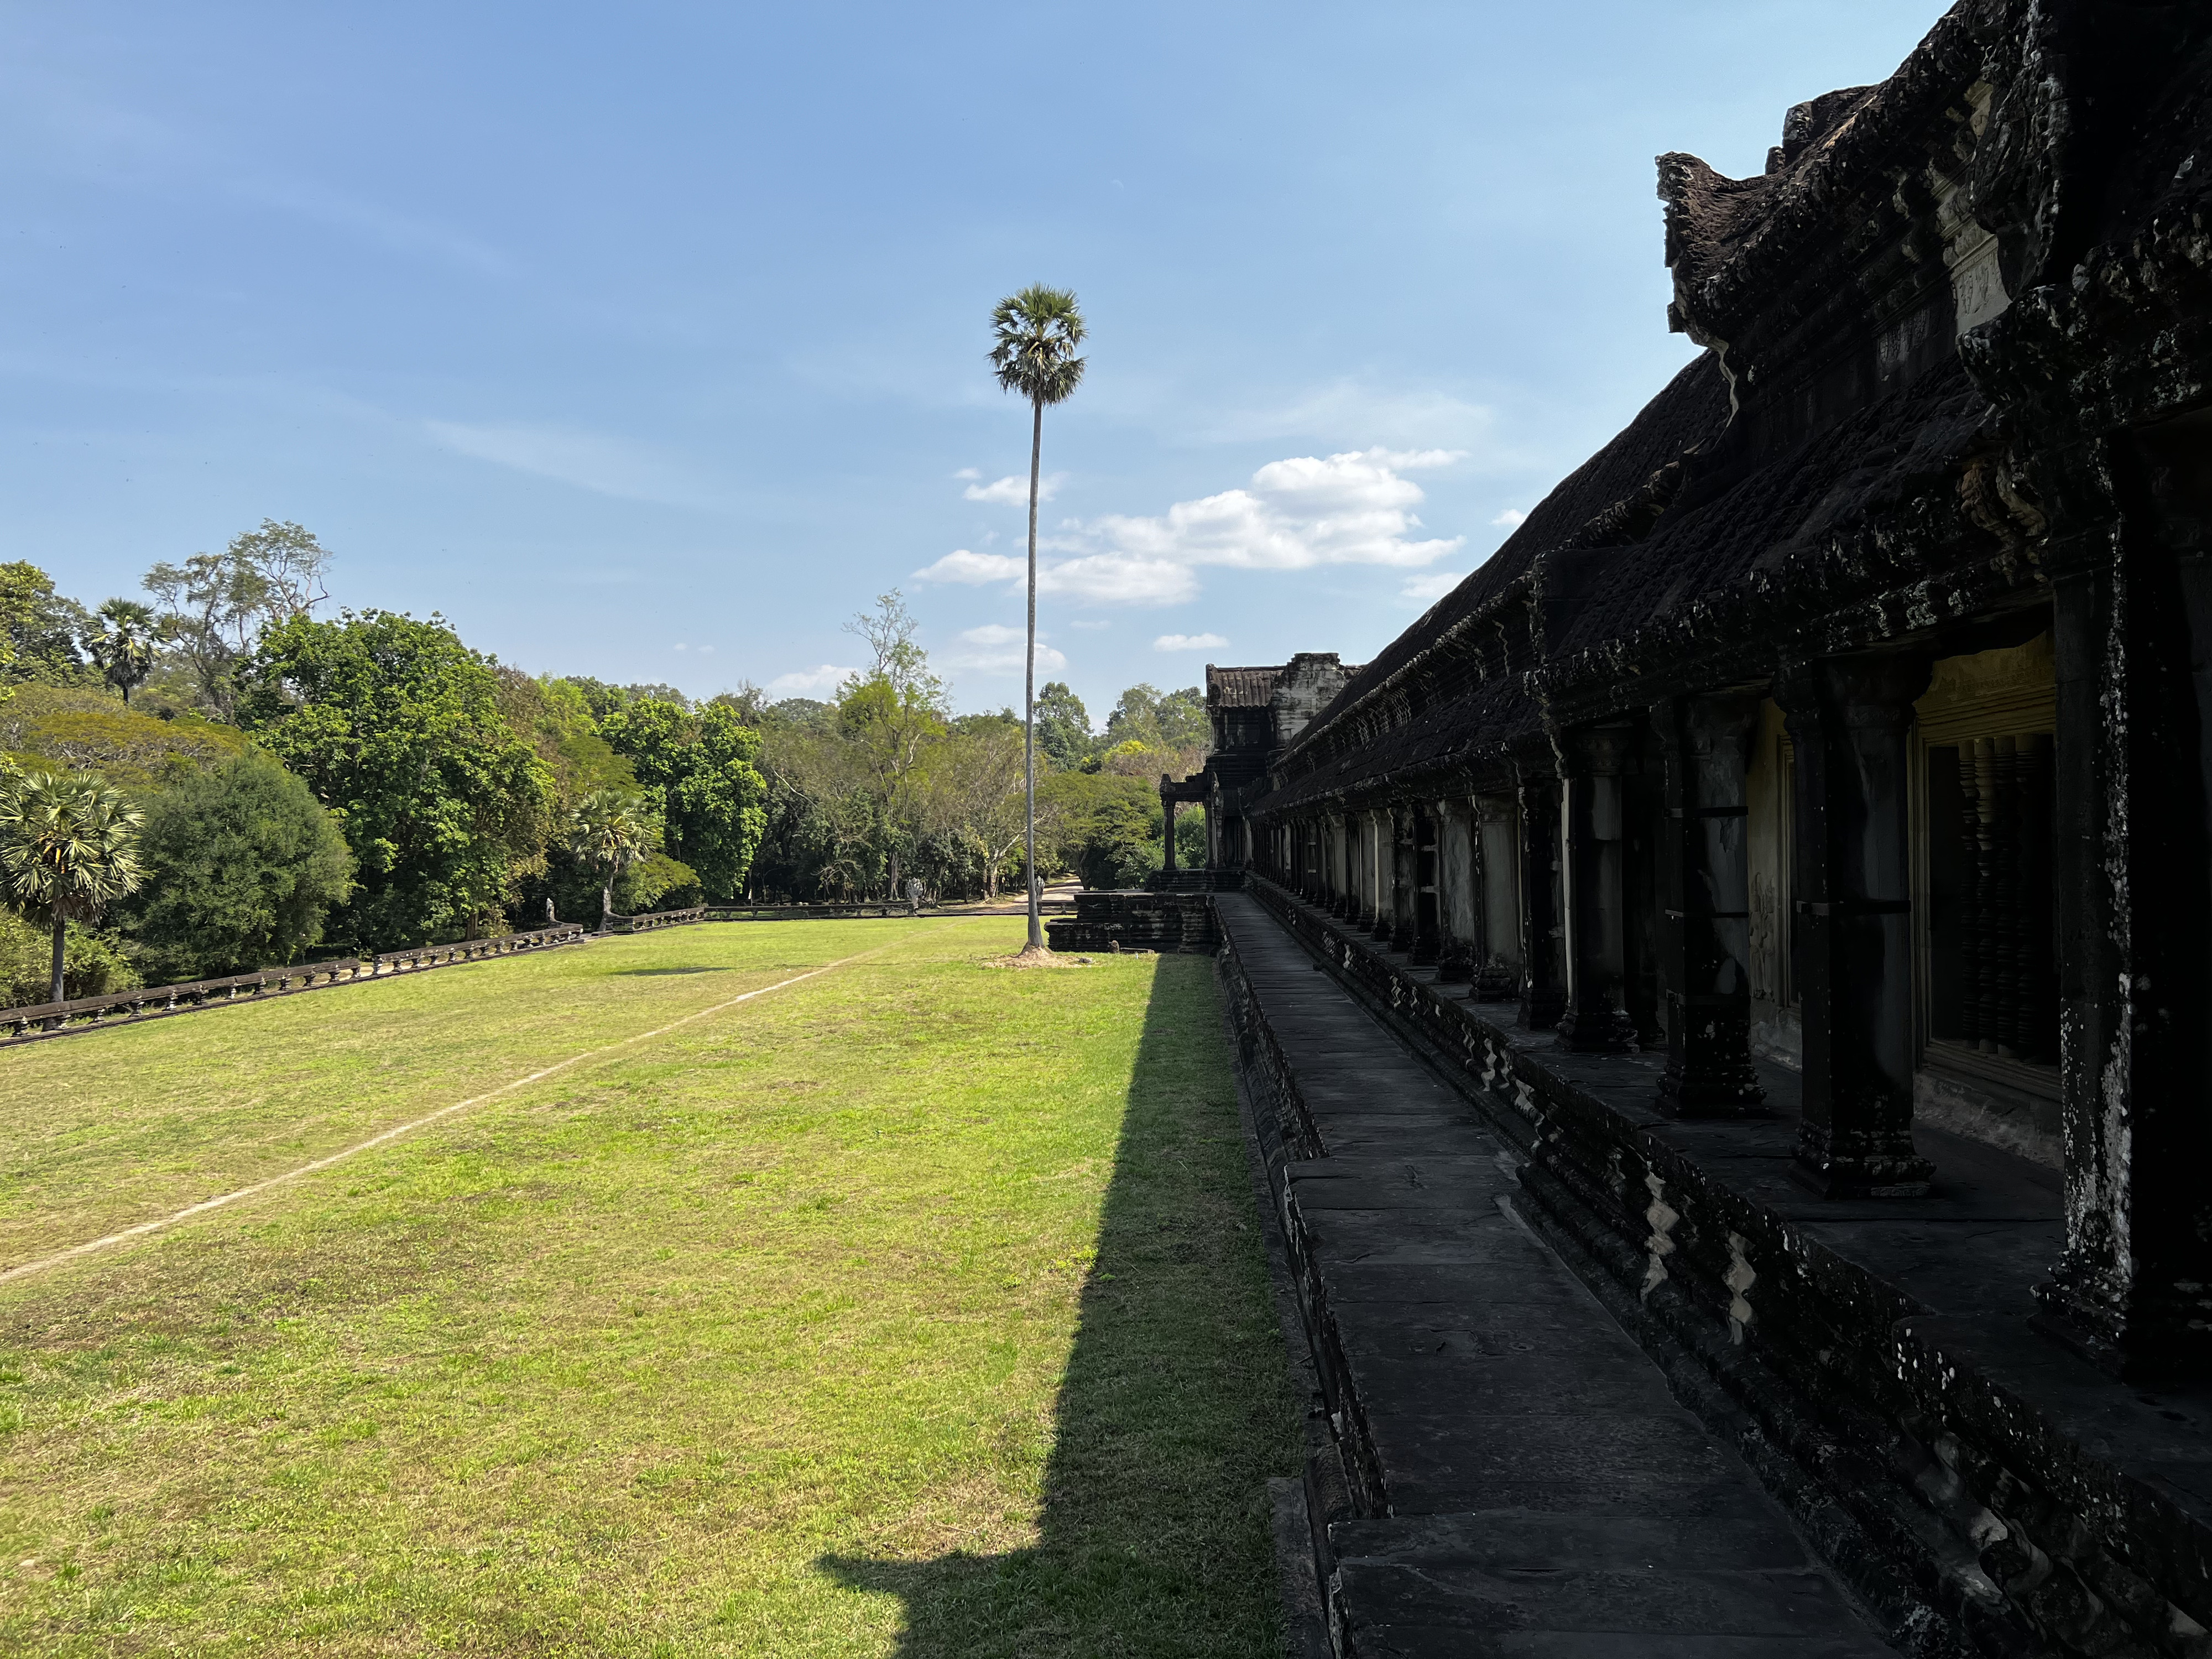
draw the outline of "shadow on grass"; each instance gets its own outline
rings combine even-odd
[[[819,1565],[844,1585],[902,1596],[906,1612],[900,1659],[1031,1659],[1035,1656],[1279,1656],[1281,1643],[1267,1517],[1267,1480],[1292,1469],[1297,1423],[1269,1289],[1211,964],[1202,957],[1159,958],[1072,1355],[1060,1390],[1036,1544],[1009,1553],[899,1562],[823,1557]]]
[[[732,969],[723,966],[690,966],[635,969],[617,971],[614,976],[660,976],[729,972]]]

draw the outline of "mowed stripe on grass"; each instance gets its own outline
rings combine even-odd
[[[1203,960],[1129,957],[1054,973],[990,970],[979,959],[1018,944],[1018,921],[940,924],[851,966],[562,1073],[239,1210],[0,1292],[0,1649],[62,1654],[140,1650],[686,1654],[1257,1654],[1273,1651],[1263,1481],[1290,1468],[1294,1424],[1251,1209],[1217,1002]]]
[[[437,1108],[422,1116],[387,1127],[368,1139],[242,1188],[190,1205],[185,1208],[0,1271],[0,1285],[109,1249],[118,1248],[159,1231],[254,1199],[276,1188],[329,1169],[340,1163],[372,1152],[457,1115],[553,1077],[570,1068],[663,1036],[684,1025],[836,969],[872,951],[845,958],[736,995],[659,1026],[624,1037],[601,1048],[580,1052],[478,1095]]]
[[[68,1037],[0,1054],[0,1261],[4,1270],[272,1178],[414,1119],[749,990],[910,935],[921,923],[874,921],[708,926],[599,940],[535,955],[467,964]]]

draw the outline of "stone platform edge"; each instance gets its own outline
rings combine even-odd
[[[1518,1151],[1525,1215],[1661,1367],[1677,1398],[1737,1452],[1908,1653],[1928,1656],[2111,1652],[2212,1656],[2212,1529],[2168,1495],[2109,1462],[1927,1328],[1931,1310],[1739,1193],[1557,1068],[1512,1028],[1392,963],[1371,940],[1256,876],[1244,891]],[[1274,1224],[1283,1228],[1325,1408],[1310,1445],[1306,1496],[1320,1583],[1331,1582],[1328,1522],[1364,1513],[1362,1474],[1374,1467],[1357,1398],[1345,1397],[1325,1301],[1301,1258],[1295,1205],[1287,1202],[1281,1167],[1322,1151],[1291,1066],[1239,963],[1232,933],[1221,928],[1217,967],[1255,1115]]]

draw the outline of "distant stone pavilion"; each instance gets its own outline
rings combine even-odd
[[[1551,491],[1496,554],[1367,665],[1304,653],[1279,666],[1207,668],[1213,754],[1162,798],[1206,811],[1208,871],[1163,876],[1167,887],[1243,887],[1399,1024],[1527,1124],[1546,1207],[1646,1302],[1663,1282],[1669,1335],[1747,1413],[1744,1431],[1806,1514],[1838,1516],[1863,1577],[1906,1583],[1932,1610],[1927,1653],[2212,1653],[2212,5],[1962,0],[1890,78],[1791,109],[1762,175],[1735,180],[1682,154],[1659,158],[1674,326],[1705,349],[1621,432]],[[2005,1160],[2015,1188],[1930,1153],[1929,1133]]]

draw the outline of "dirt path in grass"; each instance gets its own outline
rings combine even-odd
[[[170,1228],[191,1219],[227,1207],[403,1138],[426,1127],[557,1074],[583,1062],[653,1039],[744,1003],[878,955],[915,936],[908,936],[732,997],[661,1025],[575,1054],[481,1094],[442,1107],[330,1154],[230,1192],[189,1206],[173,1212],[0,1272],[0,1284],[5,1284]]]

